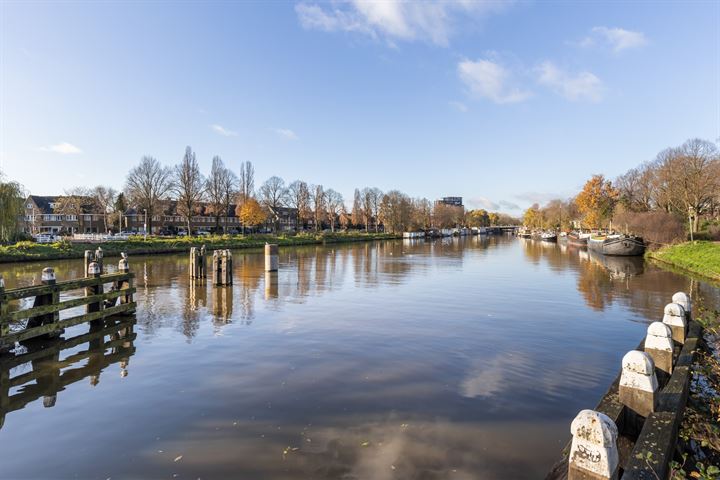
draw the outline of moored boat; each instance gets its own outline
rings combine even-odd
[[[540,236],[540,237],[542,241],[551,242],[556,242],[557,240],[557,234],[554,232],[543,232]]]
[[[594,251],[605,255],[624,256],[636,256],[643,255],[646,247],[643,238],[631,235],[619,235],[598,236],[591,236],[587,242],[588,248]]]
[[[518,230],[517,236],[523,238],[531,238],[532,234],[532,233],[530,230],[526,228],[521,228],[523,229]]]
[[[568,234],[567,239],[568,244],[576,246],[586,247],[588,243],[588,239],[590,238],[591,234],[587,233],[576,232],[572,232]]]

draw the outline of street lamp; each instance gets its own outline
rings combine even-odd
[[[143,209],[144,211],[144,240],[147,240],[147,209]]]

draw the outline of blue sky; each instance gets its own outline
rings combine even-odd
[[[440,3],[352,2],[111,2],[12,2],[0,1],[0,168],[34,194],[56,194],[74,186],[104,184],[120,188],[130,167],[148,154],[171,166],[180,160],[187,144],[194,148],[205,172],[216,154],[232,168],[249,159],[256,167],[256,186],[273,174],[290,181],[298,178],[337,189],[349,200],[355,187],[397,188],[413,196],[462,195],[467,205],[518,213],[532,202],[573,195],[593,172],[613,177],[692,136],[720,142],[720,2],[444,2]]]

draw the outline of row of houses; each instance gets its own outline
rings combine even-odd
[[[145,232],[146,226],[149,234],[174,234],[187,230],[187,223],[185,217],[177,213],[177,201],[164,201],[162,211],[149,216],[145,211],[131,208],[119,214],[112,220],[92,201],[83,202],[76,214],[61,213],[60,205],[63,197],[30,195],[25,201],[25,210],[22,222],[24,232],[31,235],[47,233],[53,234],[102,233],[118,229],[118,222],[123,232],[132,233]],[[236,205],[231,205],[227,212],[218,219],[212,214],[207,204],[199,204],[196,215],[191,216],[191,227],[194,233],[198,231],[214,232],[219,225],[220,230],[235,233],[243,229],[243,224],[235,213]],[[295,231],[297,226],[297,209],[280,207],[268,210],[268,218],[263,228],[272,228],[276,226],[280,231]]]
[[[80,234],[103,233],[114,231],[133,233],[147,232],[151,234],[175,234],[187,230],[187,222],[184,216],[178,213],[176,201],[171,200],[163,201],[161,211],[150,216],[143,210],[131,208],[111,218],[99,208],[92,198],[86,197],[75,199],[79,204],[79,208],[66,209],[68,197],[30,195],[25,201],[25,210],[22,222],[22,230],[29,235],[45,234]],[[217,230],[232,233],[238,233],[243,230],[242,222],[236,214],[236,205],[232,205],[217,220],[208,204],[201,202],[191,220],[192,234],[201,231],[213,232]],[[267,208],[267,220],[262,228],[282,231],[313,230],[315,226],[312,219],[306,219],[298,229],[297,209],[287,207]],[[445,197],[435,202],[453,206],[462,207],[462,197]],[[375,228],[374,220],[369,228]]]

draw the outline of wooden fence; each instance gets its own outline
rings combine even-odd
[[[10,351],[16,343],[39,337],[57,337],[67,328],[82,323],[98,321],[116,315],[134,313],[136,306],[133,296],[136,290],[133,286],[134,274],[129,271],[126,254],[120,261],[117,273],[102,274],[102,252],[98,257],[86,256],[86,267],[87,277],[73,280],[56,281],[54,269],[50,268],[43,269],[41,284],[28,287],[5,289],[2,277],[0,277],[0,353]],[[85,306],[85,313],[61,319],[61,311]],[[32,307],[22,308],[32,301]],[[109,291],[104,291],[107,284],[111,286]]]

